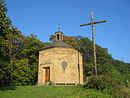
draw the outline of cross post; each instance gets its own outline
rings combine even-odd
[[[94,33],[94,24],[96,24],[106,22],[106,20],[102,20],[100,21],[94,22],[94,16],[92,10],[91,13],[91,20],[92,22],[84,24],[81,24],[80,27],[84,26],[91,25],[92,29],[92,37],[93,47],[94,61],[94,69],[95,75],[96,77],[98,72],[97,71],[97,65],[96,52],[95,40]]]

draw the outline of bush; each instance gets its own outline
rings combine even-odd
[[[114,97],[118,98],[120,96],[124,95],[125,92],[121,90],[123,89],[121,88],[124,88],[119,81],[116,81],[118,80],[114,77],[106,76],[100,75],[102,76],[93,76],[89,78],[87,82],[84,86],[86,88],[94,89],[99,90],[102,92],[113,95]]]
[[[92,76],[94,77],[90,77],[88,80],[87,85],[86,83],[85,87],[90,88],[97,89],[98,90],[102,90],[106,88],[110,88],[115,85],[113,84],[114,82],[110,79],[104,76]]]

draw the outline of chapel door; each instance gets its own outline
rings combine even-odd
[[[50,78],[50,67],[46,67],[48,68],[45,68],[45,82],[49,82]]]

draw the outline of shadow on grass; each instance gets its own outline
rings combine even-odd
[[[15,85],[11,85],[9,86],[0,86],[0,90],[4,91],[9,90],[15,90],[16,88],[16,86]]]

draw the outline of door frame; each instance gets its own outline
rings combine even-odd
[[[42,77],[45,77],[44,80],[45,83],[50,81],[50,67],[44,67],[44,76]]]

